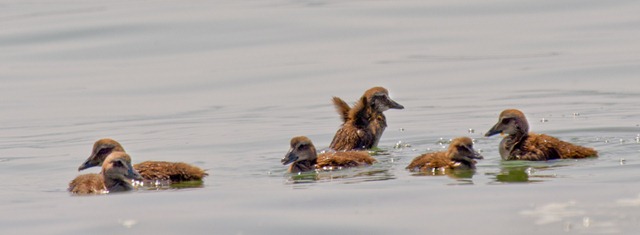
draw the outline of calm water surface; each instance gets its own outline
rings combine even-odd
[[[11,234],[354,234],[637,234],[640,229],[640,38],[640,1],[486,1],[478,4],[465,1],[87,1],[7,1],[0,4],[0,234]],[[316,180],[292,179],[278,160],[286,153],[290,137],[307,134],[320,149],[328,146],[340,122],[329,100],[334,95],[353,102],[368,88],[380,85],[389,89],[393,98],[407,108],[386,112],[389,125],[378,147],[385,151],[375,157],[381,162],[371,167],[319,174]],[[207,169],[210,174],[202,188],[136,191],[131,193],[86,197],[71,196],[66,190],[67,183],[77,175],[77,166],[89,155],[92,142],[105,136],[119,140],[138,163],[147,160],[185,161]],[[501,162],[497,149],[500,137],[482,138],[504,108],[519,108],[527,114],[532,130],[600,150],[599,159],[540,162]],[[439,176],[409,173],[403,168],[418,154],[442,149],[450,138],[467,135],[474,138],[484,157],[475,173]]]

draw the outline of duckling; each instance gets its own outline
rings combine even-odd
[[[481,155],[473,149],[473,140],[467,137],[460,137],[453,139],[446,151],[442,151],[423,154],[413,159],[411,163],[405,168],[411,171],[427,171],[433,169],[441,169],[445,170],[450,169],[475,169],[476,161],[473,159],[484,159]]]
[[[506,109],[501,113],[498,122],[484,135],[488,137],[497,134],[507,134],[500,143],[499,150],[502,159],[507,160],[523,160],[540,161],[556,159],[576,159],[590,157],[597,157],[598,153],[595,149],[575,145],[544,134],[529,133],[529,126],[526,117],[520,110],[514,109]]]
[[[303,172],[315,170],[341,168],[371,165],[377,161],[365,151],[361,151],[331,152],[318,155],[314,146],[310,139],[304,136],[299,136],[291,139],[290,144],[290,148],[285,157],[281,159],[281,163],[285,165],[293,163],[289,168],[288,172],[293,173]]]
[[[385,116],[383,112],[389,109],[404,109],[404,107],[390,98],[387,89],[380,87],[375,87],[366,91],[362,97],[356,102],[352,108],[341,99],[337,97],[333,97],[333,103],[343,122],[342,126],[336,133],[329,147],[335,150],[346,150],[368,149],[376,147],[387,125]]]
[[[142,178],[138,172],[131,166],[131,159],[129,155],[123,152],[113,152],[107,156],[102,166],[102,170],[100,174],[85,174],[77,177],[69,183],[68,191],[75,194],[100,194],[114,192],[131,191],[133,188],[130,180],[142,180]]]
[[[160,181],[169,180],[173,182],[188,181],[197,181],[201,180],[208,175],[205,171],[195,166],[180,162],[148,161],[147,161],[133,165],[133,168],[135,168],[145,180],[162,180]],[[124,152],[124,148],[116,140],[106,138],[95,141],[93,148],[92,153],[89,157],[78,169],[79,171],[90,167],[101,165],[106,157],[113,152]]]

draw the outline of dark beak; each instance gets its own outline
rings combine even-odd
[[[128,166],[129,169],[126,176],[127,178],[137,180],[143,180],[143,178],[129,163]]]
[[[394,109],[404,109],[404,106],[389,98],[388,100],[389,102],[389,108]]]
[[[293,151],[293,149],[290,149],[287,153],[284,158],[281,159],[281,163],[284,165],[290,164],[291,163],[295,161],[299,158]]]
[[[79,166],[78,171],[79,171],[92,167],[97,166],[97,164],[96,164],[91,161],[91,160],[96,157],[93,155],[91,155],[86,161]]]
[[[487,137],[502,133],[501,127],[501,123],[500,122],[496,124],[485,134],[485,137]]]
[[[480,159],[478,160],[484,159],[484,157],[476,151],[475,150],[471,150],[473,154],[471,157],[473,159]]]

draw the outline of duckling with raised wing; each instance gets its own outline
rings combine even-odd
[[[329,147],[335,150],[345,150],[368,149],[376,147],[387,125],[385,116],[383,112],[389,109],[403,109],[404,107],[390,98],[388,90],[382,87],[375,87],[366,91],[362,97],[356,102],[352,108],[341,99],[337,97],[333,97],[333,103],[343,122],[342,126],[336,133]]]
[[[537,134],[529,132],[529,126],[525,115],[520,111],[516,109],[506,109],[500,114],[498,122],[484,135],[488,137],[497,134],[507,134],[500,143],[499,150],[501,157],[505,160],[525,160],[540,161],[556,159],[574,159],[590,157],[597,157],[597,151],[591,148],[575,145],[544,134]]]

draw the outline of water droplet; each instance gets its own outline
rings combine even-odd
[[[622,143],[627,142],[623,139],[619,139],[619,142]]]
[[[468,133],[475,133],[475,130],[471,128],[469,128],[468,131]]]
[[[544,123],[549,121],[547,120],[549,119],[542,118],[541,118],[540,122]]]
[[[620,166],[621,165],[625,165],[626,164],[626,160],[623,158],[622,157],[619,161]]]
[[[580,113],[573,113],[572,115],[575,117],[580,116]]]
[[[635,137],[636,143],[640,143],[640,134],[638,134],[636,138]]]
[[[399,128],[400,133],[401,132],[404,132],[406,130],[403,128]]]
[[[585,227],[589,227],[591,225],[591,221],[589,217],[584,217],[583,220],[583,226]]]
[[[121,225],[127,228],[130,228],[137,224],[137,221],[132,219],[127,219],[129,220],[121,220],[119,221]]]

